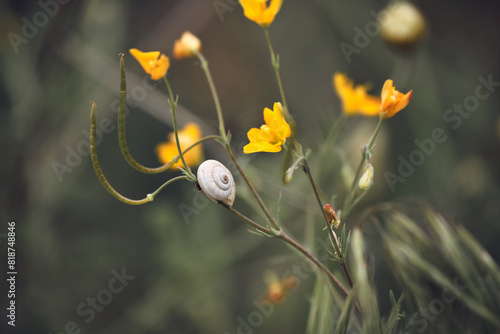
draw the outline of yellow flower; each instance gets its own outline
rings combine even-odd
[[[143,68],[146,73],[150,75],[152,80],[159,80],[165,76],[170,65],[170,61],[168,57],[163,54],[160,55],[160,51],[147,52],[143,52],[134,48],[129,50],[131,54],[140,64]]]
[[[276,15],[279,11],[282,5],[283,0],[270,0],[269,6],[267,6],[267,0],[239,0],[240,3],[244,10],[244,15],[249,19],[255,22],[264,28],[269,26],[273,22]]]
[[[156,146],[156,153],[160,162],[163,164],[170,162],[173,158],[179,155],[175,140],[175,134],[173,132],[168,135],[168,141],[161,143]],[[200,139],[202,134],[199,126],[194,123],[187,123],[183,129],[178,132],[179,142],[182,151],[186,149]],[[189,150],[184,156],[186,163],[189,167],[194,167],[200,164],[203,158],[203,153],[201,144]],[[172,169],[176,169],[183,166],[180,159],[170,167]]]
[[[381,96],[382,102],[380,109],[380,118],[383,119],[391,118],[398,112],[407,106],[409,102],[412,97],[412,90],[406,94],[404,94],[396,90],[393,86],[393,80],[388,79],[385,83],[383,87]]]
[[[378,97],[367,94],[368,88],[366,84],[354,86],[354,83],[345,75],[339,72],[336,72],[333,77],[333,82],[336,92],[341,99],[343,112],[348,116],[359,115],[368,116],[370,117],[379,115],[381,101]]]
[[[195,56],[194,51],[200,52],[201,48],[201,41],[194,35],[190,31],[185,31],[181,37],[181,38],[175,41],[174,46],[173,54],[175,59],[189,58]]]
[[[281,152],[281,146],[286,142],[286,138],[290,137],[291,133],[291,130],[283,115],[281,103],[274,103],[273,110],[266,108],[264,110],[264,119],[266,124],[261,126],[260,129],[254,128],[250,129],[247,134],[250,143],[244,146],[243,150],[245,154],[248,154],[258,152]]]

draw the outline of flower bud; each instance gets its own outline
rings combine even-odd
[[[334,210],[330,204],[326,204],[323,209],[328,219],[330,225],[332,225],[336,227],[334,228],[338,228],[340,224],[340,220],[338,219],[336,214]]]
[[[179,59],[193,57],[195,56],[195,52],[200,52],[201,48],[201,42],[195,35],[188,31],[185,31],[179,40],[175,40],[173,54],[175,59]]]
[[[293,174],[295,167],[290,167],[285,173],[284,178],[283,180],[285,184],[287,184],[291,182],[293,178]]]
[[[391,3],[387,8],[379,13],[378,20],[382,37],[388,44],[398,49],[407,50],[418,44],[424,35],[426,28],[426,23],[422,14],[418,8],[410,2],[402,0]]]
[[[373,166],[369,163],[365,166],[364,172],[360,179],[359,180],[359,188],[362,190],[369,190],[373,184],[373,178],[374,170]]]

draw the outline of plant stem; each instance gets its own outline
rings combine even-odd
[[[293,239],[283,232],[282,234],[278,236],[278,237],[295,248],[303,254],[314,263],[327,274],[330,279],[342,292],[345,296],[349,296],[349,292],[330,270],[311,253],[301,245]]]
[[[220,204],[238,217],[257,229],[261,231],[270,235],[274,235],[290,245],[291,246],[296,249],[304,255],[310,260],[319,268],[325,272],[330,279],[341,291],[345,296],[349,296],[349,292],[343,285],[327,267],[316,257],[309,251],[296,241],[288,235],[281,229],[277,234],[271,230],[267,228],[262,226],[251,219],[245,216],[238,211],[223,204]],[[360,312],[359,308],[356,304],[356,309]]]
[[[382,118],[379,118],[379,121],[367,145],[363,151],[362,158],[358,167],[350,189],[346,197],[346,200],[343,208],[342,213],[343,218],[347,217],[347,215],[358,201],[352,204],[356,191],[356,185],[358,181],[363,167],[373,147],[376,138],[380,130],[383,120]]]
[[[231,207],[229,207],[223,204],[224,203],[218,203],[221,205],[227,208],[229,211],[255,228],[263,232],[272,236],[274,234],[272,230],[261,225],[257,223],[251,219],[245,216],[238,211]]]
[[[329,237],[336,253],[340,261],[338,262],[340,263],[350,287],[353,288],[352,280],[344,258],[343,258],[336,236],[331,228],[330,223],[327,216],[325,212],[319,195],[318,188],[313,178],[308,165],[307,160],[303,160],[302,165],[302,169],[306,175],[313,189],[316,199],[324,218],[327,230],[329,231]]]
[[[379,121],[374,132],[371,137],[368,144],[368,148],[371,150],[374,144],[375,139],[377,136],[380,130],[383,120],[382,118],[379,118]]]
[[[230,157],[238,170],[239,173],[251,191],[265,215],[272,227],[278,230],[280,228],[276,221],[272,216],[266,206],[257,192],[255,188],[250,181],[239,164],[229,144],[227,143],[225,147]]]
[[[99,180],[105,189],[114,197],[124,203],[131,205],[140,205],[145,204],[153,200],[156,195],[165,187],[171,183],[181,179],[186,179],[186,176],[179,176],[169,180],[161,186],[153,193],[146,196],[146,198],[139,200],[133,200],[126,197],[122,195],[112,187],[110,183],[107,180],[103,173],[98,160],[96,144],[96,130],[95,107],[95,103],[93,103],[91,109],[90,143],[91,158],[93,165],[94,170]]]
[[[208,62],[202,54],[195,50],[192,50],[200,61],[201,65],[200,65],[204,72],[208,82],[214,101],[218,118],[219,124],[219,129],[220,135],[223,141],[227,143],[227,136],[223,116],[221,107],[219,99],[214,82],[210,71],[208,66]]]
[[[118,136],[121,152],[125,159],[132,167],[140,172],[147,174],[157,174],[168,170],[175,162],[175,158],[162,166],[153,168],[143,166],[133,158],[129,150],[126,138],[126,128],[125,124],[126,116],[125,112],[126,110],[126,76],[123,55],[122,53],[120,61],[120,95],[118,113]],[[207,136],[202,138],[186,149],[182,153],[186,153],[197,145],[209,139],[220,139],[220,136]]]
[[[290,114],[287,102],[279,69],[279,57],[276,56],[272,44],[269,32],[267,27],[264,28],[264,30],[269,51],[270,52],[271,62],[274,69],[281,97],[283,104],[283,114],[287,123],[289,124],[291,131],[290,148],[295,148],[297,152],[303,155],[301,146],[298,143],[296,136],[297,130],[297,126],[295,121]],[[291,160],[291,150],[286,152],[283,162],[282,172],[282,180],[284,184],[288,183],[285,177],[285,173]]]
[[[192,50],[196,55],[201,62],[201,66],[204,72],[210,87],[213,99],[215,104],[218,117],[219,121],[219,130],[224,143],[224,147],[228,153],[231,159],[235,165],[239,173],[243,179],[250,189],[269,222],[273,228],[279,230],[279,226],[276,221],[272,216],[259,195],[249,180],[241,167],[238,162],[232,150],[226,134],[221,106],[220,104],[218,95],[208,67],[208,63],[202,54],[196,51],[197,50]]]
[[[272,45],[269,33],[268,28],[264,28],[266,39],[270,53],[272,65],[275,71],[276,76],[279,89],[285,112],[285,116],[288,118],[291,118],[289,113],[287,101],[285,95],[281,78],[279,70],[279,60],[276,56]]]
[[[189,178],[185,175],[180,175],[169,180],[162,185],[155,191],[152,193],[147,195],[147,198],[151,201],[153,201],[155,196],[168,185],[176,181],[183,179],[187,179]]]
[[[178,133],[176,118],[176,109],[177,101],[175,100],[174,99],[172,90],[170,85],[165,75],[163,78],[168,90],[170,101],[170,107],[172,115],[173,121],[174,134],[175,136],[176,144],[180,158],[183,164],[185,170],[188,174],[193,180],[196,180],[196,177],[192,172],[190,168],[185,161],[182,149],[181,149],[179,140]]]

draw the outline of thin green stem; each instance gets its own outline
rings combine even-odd
[[[279,70],[279,59],[275,54],[270,37],[269,33],[268,28],[263,28],[265,33],[267,43],[270,53],[272,65],[275,71],[275,73],[277,80],[280,93],[286,117],[291,118],[288,107],[287,101],[285,95],[281,78]]]
[[[358,167],[356,173],[348,193],[346,196],[346,200],[342,211],[342,218],[346,218],[347,217],[347,213],[352,209],[350,206],[351,203],[356,191],[356,185],[360,176],[362,168],[364,164],[365,160],[365,155],[364,153],[362,159]]]
[[[291,115],[289,111],[287,100],[285,94],[281,77],[279,69],[279,56],[276,56],[272,44],[269,32],[267,27],[264,27],[263,29],[265,33],[267,43],[270,54],[272,66],[273,66],[283,104],[283,114],[285,118],[291,129],[290,147],[295,149],[301,155],[303,155],[302,149],[296,138],[297,128],[296,122]],[[287,181],[285,174],[286,170],[291,161],[291,150],[286,152],[284,157],[282,169],[282,180],[286,185]]]
[[[379,121],[369,141],[362,154],[362,158],[358,167],[350,189],[346,197],[346,200],[342,212],[342,216],[345,218],[352,209],[354,205],[360,201],[357,201],[353,204],[354,197],[356,192],[356,185],[361,175],[362,170],[365,163],[370,155],[377,136],[381,128],[383,120],[382,118],[379,118]]]
[[[219,100],[218,94],[215,87],[211,74],[208,67],[208,63],[202,54],[196,51],[197,50],[192,50],[196,55],[201,62],[201,66],[204,72],[210,87],[212,95],[216,108],[219,121],[219,130],[224,143],[223,145],[238,170],[239,173],[251,191],[272,227],[277,230],[280,230],[279,226],[276,221],[272,216],[264,203],[254,187],[248,178],[239,164],[232,150],[226,134],[221,106]]]
[[[353,285],[352,280],[344,258],[339,247],[337,238],[331,228],[330,224],[319,195],[318,188],[312,176],[312,174],[308,165],[307,160],[302,161],[302,168],[308,179],[313,189],[314,194],[321,211],[323,215],[327,230],[329,231],[329,237],[336,253],[337,254],[349,285],[352,289]]]
[[[190,168],[187,164],[184,158],[183,152],[180,146],[180,141],[179,141],[177,125],[176,116],[176,111],[177,101],[175,100],[174,99],[172,90],[170,85],[165,75],[163,78],[168,90],[170,101],[170,109],[172,114],[174,133],[177,147],[180,158],[183,164],[185,170],[192,179],[192,180],[196,180],[196,177],[192,172]]]
[[[91,109],[90,144],[91,158],[93,165],[94,170],[99,180],[103,186],[112,196],[121,201],[127,204],[132,205],[140,205],[145,204],[153,200],[156,195],[165,187],[169,184],[181,179],[185,179],[187,176],[180,176],[172,179],[168,181],[161,186],[153,193],[146,196],[146,198],[139,200],[133,200],[126,197],[122,195],[112,187],[105,177],[100,166],[97,153],[96,136],[96,128],[95,107],[95,103],[93,103]]]
[[[201,62],[201,66],[204,72],[210,87],[213,99],[215,104],[218,117],[219,121],[219,130],[224,143],[224,147],[238,170],[239,173],[244,180],[246,184],[247,184],[258,203],[273,228],[279,229],[279,227],[275,220],[272,216],[254,187],[247,177],[243,170],[239,164],[232,150],[229,142],[227,139],[226,133],[221,106],[219,100],[218,94],[215,87],[211,74],[208,67],[208,63],[202,54],[194,50],[193,51]]]
[[[153,201],[156,195],[168,185],[176,181],[183,179],[188,179],[188,177],[184,175],[182,175],[171,179],[166,182],[155,191],[152,193],[147,195],[147,198],[151,201]]]
[[[274,235],[274,234],[272,230],[261,225],[257,223],[251,219],[242,214],[238,211],[231,207],[229,207],[223,204],[224,203],[218,203],[228,209],[229,211],[244,221],[258,230],[267,234],[271,236]]]
[[[221,107],[219,98],[216,89],[211,73],[208,66],[208,62],[204,56],[199,52],[195,50],[191,50],[193,51],[200,61],[200,65],[204,72],[208,82],[214,101],[218,118],[219,124],[219,129],[220,135],[224,142],[227,142],[227,136]]]
[[[216,135],[209,135],[211,136],[206,136],[201,138],[184,150],[182,152],[183,156],[184,155],[189,151],[198,145],[206,141],[214,139],[215,140],[221,139],[221,137]],[[160,169],[164,169],[165,170],[171,167],[177,160],[177,159],[181,157],[178,155],[174,157],[173,156],[172,160],[163,166],[159,167],[158,170]],[[151,169],[154,170],[156,169]]]
[[[269,222],[273,228],[279,230],[280,228],[275,219],[270,213],[268,209],[252,184],[244,172],[237,160],[229,144],[227,143],[225,147],[231,159],[235,165],[239,173],[249,188],[265,215]]]
[[[125,113],[126,111],[126,77],[123,54],[122,53],[120,61],[120,98],[118,112],[118,135],[119,143],[122,154],[129,165],[140,172],[147,174],[157,174],[167,170],[178,160],[179,156],[174,157],[171,161],[161,166],[152,168],[143,166],[133,158],[128,147],[126,136],[126,127],[125,123],[126,117]],[[207,136],[202,138],[186,149],[181,153],[185,154],[194,147],[203,142],[210,139],[220,139],[220,136]]]
[[[343,217],[347,217],[351,210],[363,199],[367,192],[368,191],[364,191],[357,197],[349,208],[348,207],[344,213],[343,211]]]
[[[369,141],[368,146],[369,149],[372,149],[373,145],[374,145],[375,139],[377,136],[379,132],[382,125],[383,119],[381,118],[379,118],[379,121],[373,134]]]

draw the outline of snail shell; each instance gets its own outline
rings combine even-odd
[[[231,172],[221,163],[215,160],[205,160],[199,167],[197,173],[198,182],[201,188],[207,196],[216,202],[221,202],[230,207],[232,206],[235,198],[235,184]]]

